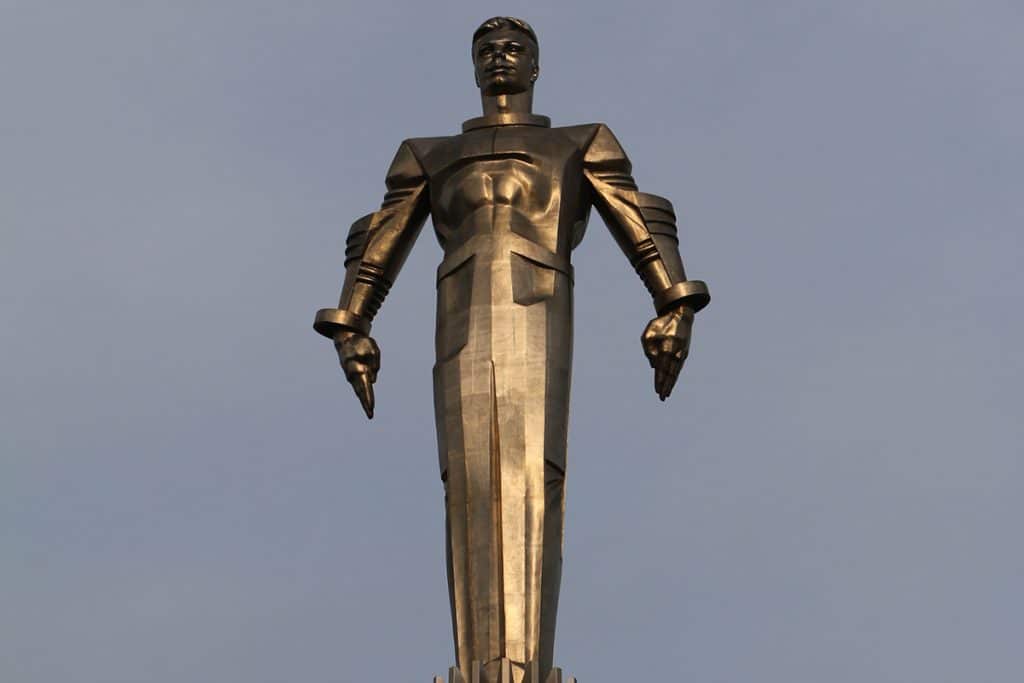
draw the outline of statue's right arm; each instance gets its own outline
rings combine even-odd
[[[323,309],[317,313],[314,328],[334,341],[342,366],[368,417],[372,418],[374,405],[373,386],[379,366],[379,349],[370,335],[372,321],[399,272],[429,213],[429,195],[426,175],[410,144],[407,140],[400,147],[391,165],[386,180],[387,192],[380,209],[365,219],[356,222],[350,234],[346,256],[346,276],[337,309]]]

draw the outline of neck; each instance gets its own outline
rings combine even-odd
[[[523,92],[514,94],[486,95],[481,95],[483,114],[486,116],[494,114],[511,113],[532,113],[532,109],[533,89],[531,88]]]

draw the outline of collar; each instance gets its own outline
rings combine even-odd
[[[463,133],[476,129],[497,126],[522,125],[550,128],[551,124],[549,117],[527,113],[519,113],[511,112],[492,114],[470,119],[461,124]]]

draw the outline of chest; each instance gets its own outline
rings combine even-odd
[[[529,215],[538,216],[559,208],[567,188],[575,188],[582,180],[582,155],[577,145],[557,130],[530,126],[498,126],[468,132],[451,138],[432,150],[423,160],[430,181],[432,205],[436,217],[448,222],[458,223],[460,219],[482,207],[493,206],[508,206]]]

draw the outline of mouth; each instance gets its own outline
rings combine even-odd
[[[513,72],[515,70],[511,67],[500,66],[498,67],[493,67],[486,70],[489,75],[505,75]]]

